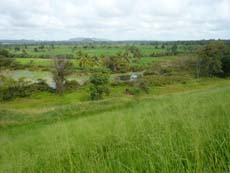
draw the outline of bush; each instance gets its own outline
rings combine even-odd
[[[15,64],[14,59],[10,58],[6,58],[1,55],[0,56],[0,68],[5,67],[10,67],[14,65]]]
[[[139,95],[141,93],[141,89],[137,87],[130,87],[132,88],[127,88],[125,89],[125,93],[128,95]]]
[[[0,49],[0,56],[5,57],[10,57],[10,54],[8,50],[4,49]]]
[[[66,81],[66,83],[64,85],[65,90],[67,91],[71,91],[79,88],[80,86],[80,85],[77,81],[73,80],[69,81]]]
[[[46,82],[46,81],[42,79],[37,79],[39,80],[35,83],[31,84],[31,88],[33,92],[42,91],[55,92],[55,89],[51,88]]]
[[[22,97],[26,97],[30,96],[35,92],[39,91],[43,91],[54,92],[54,91],[55,90],[48,86],[44,80],[38,80],[38,82],[32,84],[28,81],[25,80],[25,78],[20,78],[19,80],[15,80],[11,78],[8,78],[1,76],[0,81],[1,81],[0,92],[0,100],[6,101],[16,99],[14,98]]]
[[[26,79],[22,78],[21,78],[18,80],[17,81],[12,79],[1,78],[1,79],[3,82],[3,84],[0,89],[0,96],[1,100],[11,100],[17,97],[26,97],[31,95],[32,93],[32,88],[30,84],[30,82],[24,80]]]
[[[108,88],[109,80],[109,76],[105,73],[95,73],[97,74],[93,74],[90,78],[90,96],[91,100],[98,100],[103,98],[103,94],[104,94],[108,95],[109,93],[109,86]]]
[[[141,79],[139,83],[138,81],[138,87],[143,91],[146,93],[150,92],[149,91],[149,82],[143,79],[142,80]]]

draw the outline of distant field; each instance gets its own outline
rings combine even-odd
[[[16,60],[16,62],[18,62],[24,65],[28,65],[33,64],[46,66],[51,65],[51,59],[37,58],[15,58]]]
[[[48,67],[46,66],[51,66],[52,64],[52,59],[36,58],[15,58],[16,62],[17,62],[24,65],[37,65],[44,66]],[[178,56],[164,56],[162,57],[142,57],[139,62],[135,63],[138,65],[142,66],[147,65],[152,62],[155,61],[159,61],[170,60],[175,58]],[[72,61],[75,67],[79,67],[79,60],[75,59],[71,59],[71,63]]]
[[[6,128],[1,129],[0,134],[0,172],[85,172],[189,172],[229,172],[230,152],[230,144],[229,140],[230,126],[230,88],[226,81],[213,81],[199,83],[199,87],[204,89],[177,94],[149,97],[137,99],[131,99],[127,98],[107,100],[82,104],[73,104],[74,96],[67,95],[61,99],[66,100],[66,104],[70,99],[72,104],[66,105],[61,102],[55,107],[49,106],[43,101],[39,103],[40,95],[31,99],[21,99],[1,105],[0,110],[1,123],[8,122],[15,124],[28,121],[33,122],[40,119],[40,123],[30,123],[26,125]],[[36,112],[31,105],[37,106],[41,106],[42,110]],[[7,105],[18,109],[6,110]],[[30,108],[29,112],[24,111],[28,104]],[[48,94],[46,98],[51,102],[52,98]],[[21,105],[21,108],[17,108],[16,104]],[[45,95],[41,97],[44,99]]]
[[[80,50],[92,56],[111,55],[115,55],[116,53],[125,51],[127,45],[114,45],[103,47],[96,44],[93,48],[91,47],[84,48],[83,46],[65,45],[55,45],[52,49],[51,46],[47,46],[47,45],[42,49],[38,49],[40,45],[34,45],[25,47],[24,48],[22,44],[19,51],[15,51],[13,47],[9,49],[10,52],[17,55],[23,53],[23,50],[25,50],[27,54],[33,56],[31,57],[49,56],[62,55],[66,54],[75,56],[77,51]],[[160,44],[156,49],[156,46],[146,45],[136,45],[136,46],[140,51],[143,56],[148,56],[153,53],[157,53],[170,51],[171,45],[164,48],[161,48]],[[187,47],[178,45],[178,51],[183,52],[188,50],[184,49]],[[37,48],[38,50],[37,52],[33,49]],[[195,48],[197,47],[192,46]]]

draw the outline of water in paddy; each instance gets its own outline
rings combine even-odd
[[[1,71],[0,74],[1,75],[8,77],[10,77],[17,80],[17,79],[22,78],[26,78],[24,79],[28,80],[32,82],[36,82],[38,79],[42,79],[45,80],[47,84],[51,87],[55,87],[55,85],[52,78],[52,74],[50,72],[46,71],[38,71],[20,70],[15,70],[13,71],[7,70],[3,71]],[[87,80],[88,80],[88,76],[80,76],[76,74],[74,74],[69,77],[69,80],[75,80],[82,84]]]

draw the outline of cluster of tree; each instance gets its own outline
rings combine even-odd
[[[130,66],[132,62],[138,61],[142,56],[140,51],[137,47],[131,46],[133,47],[127,47],[125,51],[122,53],[123,52],[119,52],[115,55],[109,56],[104,58],[104,63],[103,61],[104,66],[108,68],[113,72],[126,72],[130,70],[131,66]]]
[[[135,58],[139,59],[143,56],[142,55],[139,49],[140,48],[138,48],[135,46],[130,46],[126,47],[124,54],[124,56],[126,56],[128,58]]]
[[[200,48],[200,49],[198,52],[198,56],[197,60],[196,69],[197,77],[203,76],[206,77],[222,75],[222,76],[226,76],[230,74],[230,50],[229,46],[225,45],[223,41],[215,41],[217,42],[212,42]]]
[[[101,57],[94,56],[90,56],[90,55],[80,50],[76,52],[76,57],[79,61],[79,67],[83,68],[92,67],[105,67],[109,69],[113,72],[125,72],[130,70],[130,66],[131,62],[139,60],[141,57],[142,56],[139,49],[138,48],[133,46],[129,46],[128,48],[127,46],[124,52],[119,52],[115,55],[106,56],[102,55]]]
[[[12,59],[11,55],[8,50],[4,49],[0,49],[0,71],[3,67],[4,68],[8,67],[7,68],[15,67],[17,64],[13,58]]]
[[[122,72],[122,73],[130,70],[130,59],[129,61],[128,57],[122,55],[124,54],[120,53],[117,53],[119,54],[109,56],[104,58],[104,59],[103,63],[105,67],[109,69],[113,72]]]
[[[84,68],[91,67],[100,66],[102,63],[101,59],[96,56],[91,56],[87,53],[84,52],[80,50],[76,52],[76,57],[79,61],[79,67]]]
[[[167,52],[154,52],[149,55],[151,57],[157,57],[168,56],[172,56],[176,54],[170,51],[165,51]]]

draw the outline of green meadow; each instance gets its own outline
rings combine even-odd
[[[0,98],[0,173],[130,173],[230,173],[230,83],[228,61],[230,51],[229,46],[224,47],[222,42],[206,43],[200,58],[199,49],[204,42],[151,42],[78,43],[46,43],[0,45]],[[211,58],[209,56],[209,50],[213,50]],[[205,61],[199,60],[205,56]],[[200,65],[199,62],[208,62]],[[224,51],[219,54],[217,50]],[[218,59],[221,54],[222,59]]]
[[[87,102],[79,103],[75,102],[72,96],[65,96],[58,99],[48,95],[43,95],[41,103],[39,103],[40,98],[35,96],[31,100],[25,99],[12,101],[1,105],[1,124],[8,123],[7,127],[2,127],[0,133],[0,162],[1,172],[120,172],[229,172],[230,152],[230,115],[230,92],[229,81],[220,81],[210,80],[199,84],[198,89],[184,89],[183,92],[174,91],[169,94],[132,98],[127,97],[108,99],[92,103]],[[11,110],[7,109],[7,106],[15,108]],[[44,99],[47,98],[47,105]],[[56,102],[53,106],[51,102]]]

